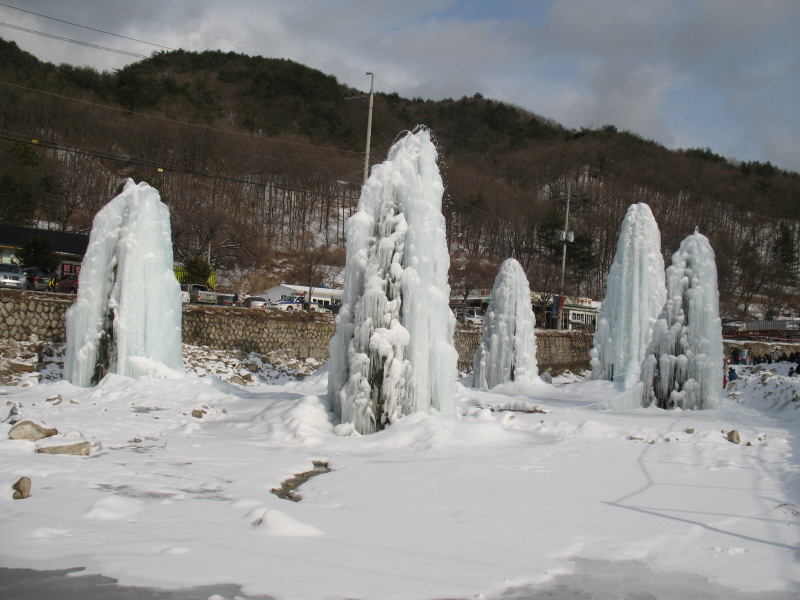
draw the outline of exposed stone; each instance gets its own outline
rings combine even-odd
[[[35,372],[35,366],[30,364],[16,362],[9,360],[8,363],[12,371],[16,373],[30,373]]]
[[[91,445],[87,440],[68,443],[63,445],[55,445],[39,447],[36,448],[36,453],[51,454],[61,454],[83,456],[89,455],[91,450]]]
[[[688,428],[684,430],[684,431],[689,434],[693,434],[695,432],[695,428]]]
[[[9,431],[9,438],[17,440],[24,440],[35,441],[58,434],[57,429],[46,428],[30,420],[24,420],[13,426]]]
[[[737,430],[732,430],[727,433],[727,440],[735,444],[739,444],[740,442],[740,438],[739,434]]]
[[[28,498],[30,494],[31,482],[30,478],[26,477],[21,477],[17,482],[13,484],[12,489],[14,489],[13,499],[24,499]]]
[[[230,380],[230,383],[242,386],[246,385],[245,384],[245,380],[241,377],[238,375],[233,375]]]
[[[191,413],[193,417],[197,418],[201,418],[204,416],[203,415],[207,414],[205,410],[199,409],[194,409]]]

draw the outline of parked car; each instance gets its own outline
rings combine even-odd
[[[27,282],[24,274],[19,266],[6,263],[0,263],[0,287],[21,290],[26,289]]]
[[[270,304],[268,300],[262,297],[254,296],[253,297],[249,297],[243,302],[243,306],[250,308],[263,308],[265,309],[270,308]]]
[[[189,292],[189,285],[187,284],[182,284],[180,285],[181,293],[181,298],[183,303],[189,303],[191,300]]]
[[[233,294],[218,294],[218,298],[217,303],[222,306],[237,306],[241,304],[237,300],[237,296]]]
[[[217,292],[205,285],[199,284],[188,284],[190,298],[190,302],[197,303],[216,304],[218,295]]]
[[[482,325],[485,314],[485,311],[481,309],[466,309],[464,316],[464,323],[471,325]]]
[[[272,302],[270,304],[271,308],[288,311],[299,310],[303,310],[305,299],[303,296],[291,296],[278,301]]]
[[[21,269],[26,279],[26,289],[37,291],[45,291],[49,289],[49,282],[57,275],[55,271],[49,271],[46,269],[38,267],[29,267]]]
[[[306,301],[305,296],[292,296],[279,301],[270,303],[270,307],[275,309],[289,311],[301,311],[306,309],[305,305]],[[313,312],[328,313],[333,312],[326,307],[321,305],[316,301],[312,301],[309,307],[309,311]]]
[[[56,292],[61,293],[77,294],[79,286],[78,274],[69,274],[61,277],[56,286]]]

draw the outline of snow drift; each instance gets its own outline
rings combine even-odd
[[[137,185],[129,178],[122,192],[108,203],[95,217],[86,254],[81,268],[77,301],[66,313],[67,342],[65,364],[65,378],[76,385],[87,387],[97,383],[108,372],[133,377],[150,373],[152,360],[174,371],[182,371],[181,342],[181,306],[180,288],[173,270],[173,254],[169,210],[160,200],[159,192],[144,182]],[[134,356],[148,360],[135,361]]]
[[[376,165],[363,189],[356,214],[349,219],[346,227],[347,255],[343,300],[338,319],[337,331],[330,344],[329,395],[333,408],[342,422],[351,422],[359,433],[379,431],[402,416],[418,411],[452,413],[457,355],[452,343],[455,320],[449,308],[449,286],[447,282],[449,262],[441,204],[444,187],[436,162],[437,152],[428,129],[418,127],[393,145],[384,164]]]

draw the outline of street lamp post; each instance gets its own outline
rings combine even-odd
[[[369,103],[368,118],[366,142],[365,156],[363,180],[363,184],[366,184],[369,173],[369,163],[371,139],[372,116],[373,110],[374,86],[374,74],[370,72],[365,73],[371,76],[371,83],[369,97]],[[358,96],[351,96],[345,97],[345,100],[361,99],[367,97],[362,94]]]
[[[372,115],[373,109],[373,100],[374,78],[373,73],[369,72],[366,74],[371,76],[371,84],[369,98],[368,125],[367,129],[366,148],[364,170],[363,183],[366,184],[369,173],[369,162],[371,138]]]

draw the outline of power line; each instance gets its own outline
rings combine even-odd
[[[246,148],[237,150],[236,144],[232,145],[215,143],[213,150],[223,154],[227,157],[239,160],[257,157],[262,160],[266,160],[271,163],[279,163],[297,166],[309,165],[313,166],[324,164],[334,168],[344,169],[355,164],[357,159],[344,157],[338,158],[308,158],[276,156],[272,154],[263,152],[264,148],[250,150]],[[103,123],[103,133],[108,132],[113,135],[114,141],[126,141],[136,144],[149,144],[154,137],[140,138],[133,137],[134,132],[118,129]],[[181,152],[182,149],[177,147],[180,143],[184,143],[185,154],[191,154],[193,147],[186,148],[184,142],[173,135],[167,136],[164,130],[158,132],[159,141],[164,141],[163,138],[175,145],[160,149],[166,153],[172,151]],[[180,132],[170,131],[167,133],[181,136]]]
[[[249,137],[258,140],[267,140],[287,144],[324,150],[329,151],[359,155],[365,154],[359,151],[342,150],[334,148],[318,146],[300,142],[296,142],[252,134],[244,132],[239,132],[206,125],[191,123],[156,115],[151,115],[130,110],[61,95],[23,86],[0,80],[0,84],[11,86],[16,88],[73,101],[93,106],[104,108],[115,111],[178,124],[237,135]]]
[[[0,21],[0,25],[25,32],[31,33],[49,38],[72,43],[96,49],[99,49],[138,58],[148,58],[148,56],[121,50],[106,47],[77,40],[37,31],[6,23]]]
[[[175,50],[177,49],[166,46],[132,38],[125,36],[78,24],[45,15],[5,4],[0,3],[0,6],[16,10],[44,18],[67,24],[78,27],[128,40],[137,42],[169,50]]]
[[[323,197],[340,198],[357,201],[357,197],[303,189],[256,181],[200,171],[201,170],[173,166],[165,163],[134,157],[124,157],[100,150],[79,148],[78,146],[68,147],[49,140],[31,140],[29,136],[15,132],[4,131],[0,130],[0,138],[8,140],[46,148],[130,164],[154,168],[162,170],[233,182],[273,189],[314,195]]]

